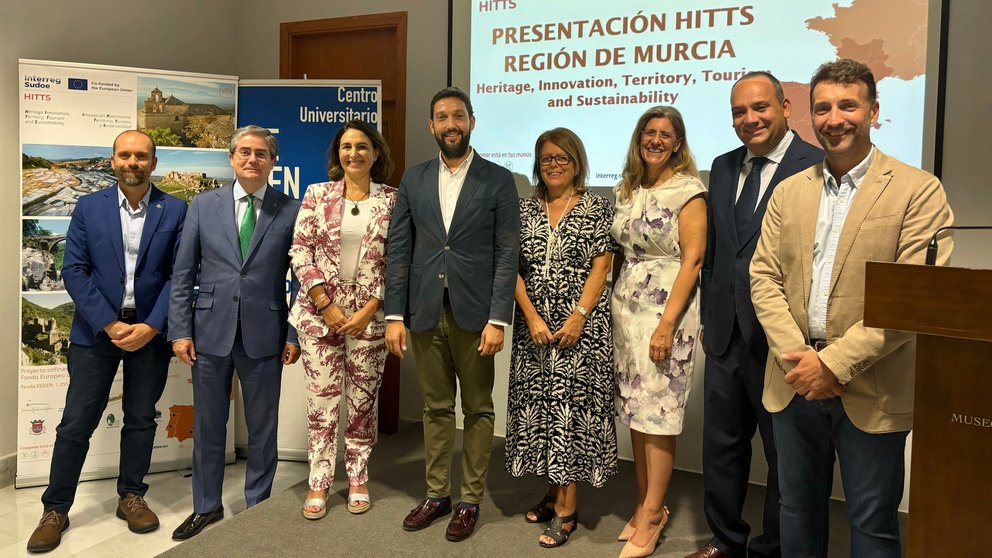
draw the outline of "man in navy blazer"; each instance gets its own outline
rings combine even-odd
[[[495,354],[503,348],[504,328],[511,322],[519,252],[519,202],[511,172],[482,158],[469,145],[475,119],[468,95],[455,87],[439,91],[431,101],[429,127],[441,150],[440,156],[408,169],[403,175],[392,216],[388,240],[385,303],[387,348],[401,359],[406,348],[404,321],[409,328],[424,405],[427,497],[403,520],[406,531],[420,530],[451,511],[450,462],[455,433],[455,394],[459,391],[464,417],[461,501],[446,530],[446,539],[459,542],[472,534],[477,519],[490,458],[494,424],[492,395]]]
[[[192,367],[194,404],[193,513],[172,533],[175,540],[186,540],[223,517],[222,494],[227,425],[233,376],[236,368],[243,394],[248,435],[248,456],[244,491],[248,508],[269,497],[276,467],[278,411],[283,364],[293,364],[301,354],[295,329],[289,326],[285,283],[290,264],[289,251],[300,203],[266,184],[278,153],[277,141],[268,129],[248,125],[234,131],[228,156],[236,177],[234,184],[196,195],[191,204],[175,268],[169,313],[170,335],[174,354]],[[291,294],[295,297],[298,286],[294,277]]]
[[[703,460],[704,486],[704,511],[714,538],[691,558],[780,556],[779,539],[777,461],[770,416],[761,403],[767,345],[766,337],[755,315],[750,296],[749,265],[757,243],[766,204],[776,185],[786,178],[823,160],[823,152],[789,130],[787,119],[792,109],[777,78],[766,72],[750,72],[736,82],[730,95],[734,130],[744,145],[714,159],[709,182],[709,221],[707,247],[702,272],[702,304],[703,342],[705,350]],[[762,534],[748,540],[750,528],[741,515],[749,478],[752,439],[757,428],[760,432],[768,468]]]
[[[141,131],[127,131],[116,137],[110,162],[119,182],[114,186],[79,198],[67,232],[63,269],[65,287],[75,304],[68,359],[69,386],[52,456],[49,486],[43,494],[44,514],[26,547],[33,552],[50,551],[59,545],[62,533],[69,525],[67,514],[72,504],[91,437],[108,402],[112,382],[123,360],[123,426],[121,430],[117,517],[127,520],[130,531],[141,533],[157,530],[159,520],[142,499],[149,486],[142,481],[149,467],[156,428],[155,407],[164,389],[171,352],[165,336],[171,275],[187,209],[185,202],[166,194],[149,183],[157,162],[153,140]]]

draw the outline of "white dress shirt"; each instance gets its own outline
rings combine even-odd
[[[832,270],[841,233],[852,202],[874,156],[875,149],[873,145],[867,157],[843,176],[839,185],[829,171],[829,163],[824,161],[824,185],[821,194],[814,239],[812,270],[812,279],[808,315],[808,327],[810,339],[828,339],[826,323],[829,310],[828,301],[831,283]]]
[[[248,205],[248,194],[240,184],[236,180],[233,185],[233,191],[235,215],[235,226],[240,234],[240,227]],[[267,185],[259,189],[253,194],[254,198],[253,207],[257,221],[267,187]]]
[[[750,209],[753,212],[757,205],[764,196],[772,178],[793,140],[795,134],[790,130],[785,135],[776,147],[764,156],[769,160],[761,170],[760,177],[760,185],[755,207]],[[749,150],[748,150],[740,170],[735,199],[735,204],[741,195],[746,178],[750,172],[752,164],[752,159],[757,156]]]
[[[137,209],[133,209],[118,184],[118,193],[120,220],[123,241],[125,270],[126,274],[124,295],[121,308],[136,309],[134,295],[134,279],[139,249],[151,190],[150,186],[140,201]]]
[[[449,230],[457,202],[469,168],[474,157],[474,150],[470,148],[468,156],[456,169],[451,170],[445,162],[443,156],[439,155],[439,194],[440,206],[445,232]]]

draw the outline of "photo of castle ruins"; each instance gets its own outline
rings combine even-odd
[[[190,147],[224,149],[228,147],[235,128],[235,86],[229,83],[198,81],[183,81],[158,77],[143,77],[138,77],[138,129],[150,134],[157,146]]]
[[[152,177],[152,182],[163,191],[189,202],[198,193],[231,183],[233,179],[233,171],[230,166],[227,151],[161,148],[157,150],[158,163]]]
[[[29,366],[61,364],[67,364],[69,334],[75,307],[67,293],[52,294],[26,294],[22,296],[21,310],[22,318],[21,364]]]

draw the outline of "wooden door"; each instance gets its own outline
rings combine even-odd
[[[379,14],[282,23],[280,27],[280,79],[379,79],[382,84],[382,116],[381,131],[390,149],[395,171],[386,183],[398,187],[405,165],[406,48],[407,12],[394,12]],[[386,363],[382,385],[379,394],[379,430],[385,433],[394,433],[398,430],[399,408],[399,360],[390,354]]]
[[[405,166],[406,47],[407,12],[388,13],[284,23],[280,24],[280,79],[357,79],[377,79],[382,81],[382,133],[390,149],[395,170],[387,183],[397,186]]]

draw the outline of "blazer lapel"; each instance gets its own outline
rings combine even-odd
[[[280,208],[284,203],[286,196],[266,184],[267,190],[263,199],[262,206],[242,268],[246,267],[253,257],[260,243],[266,232],[271,225]]]
[[[343,211],[346,210],[344,201],[346,190],[346,185],[344,180],[332,183],[328,193],[329,199],[328,213],[323,214],[326,222],[327,238],[328,245],[333,249],[328,250],[331,267],[338,273],[340,272],[341,236],[341,226],[343,218]]]
[[[379,230],[381,217],[386,209],[386,198],[383,192],[382,184],[372,183],[370,188],[369,205],[369,216],[367,226],[362,241],[358,258],[359,264],[365,259],[367,252]]]
[[[161,219],[164,212],[164,205],[162,202],[162,192],[152,185],[150,194],[140,241],[135,269],[140,269],[148,247]]]
[[[793,131],[788,132],[794,134],[793,140],[776,169],[763,195],[759,200],[749,225],[745,240],[741,239],[742,246],[748,242],[759,232],[768,201],[776,185],[786,178],[790,177],[800,170],[807,168],[811,164],[805,164],[806,155],[799,153],[800,137]]]
[[[729,231],[731,236],[737,241],[737,248],[739,249],[746,243],[746,239],[738,239],[735,217],[735,209],[737,198],[737,189],[742,165],[747,153],[746,148],[740,148],[734,157],[728,158],[726,172],[728,177],[727,186],[727,190],[724,194],[728,211],[723,212],[722,216],[724,221],[723,226]]]
[[[103,206],[104,212],[102,221],[106,224],[107,230],[110,237],[117,261],[122,272],[125,273],[125,268],[123,246],[123,239],[121,227],[120,206],[117,192],[119,187],[115,182],[114,186],[105,190],[106,201]]]
[[[240,247],[238,227],[236,223],[233,192],[233,184],[225,187],[214,190],[216,198],[215,201],[219,219],[223,229],[227,236],[236,255],[238,261],[242,260]]]
[[[475,158],[467,170],[466,177],[458,197],[449,229],[449,237],[451,231],[455,230],[465,212],[465,205],[472,199],[483,182],[486,175],[486,164],[479,158]]]
[[[891,180],[891,167],[888,162],[877,149],[874,158],[866,174],[858,188],[855,196],[844,222],[839,239],[831,274],[830,291],[832,293],[838,278],[845,264],[862,224]]]
[[[437,220],[438,228],[443,238],[445,230],[441,211],[439,189],[439,177],[440,167],[439,156],[426,166],[424,171],[425,175],[422,182],[426,192],[428,203]]]
[[[799,209],[800,213],[798,220],[800,229],[799,233],[800,251],[802,271],[802,282],[804,294],[804,313],[808,313],[808,309],[812,279],[812,265],[817,217],[823,185],[823,164],[817,166],[805,175],[808,181],[800,191]],[[781,231],[781,234],[788,235],[790,231]]]

